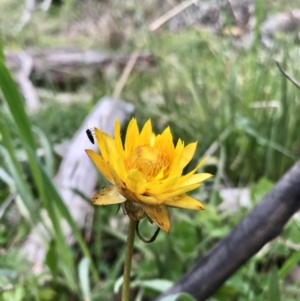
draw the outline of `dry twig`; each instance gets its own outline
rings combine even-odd
[[[284,76],[290,81],[299,89],[300,89],[300,83],[292,77],[285,71],[283,70],[278,61],[276,61],[276,64],[279,69]]]

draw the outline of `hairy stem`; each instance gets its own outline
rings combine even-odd
[[[123,278],[122,297],[122,301],[129,301],[130,278],[131,265],[132,259],[135,232],[136,222],[130,219],[128,234],[127,240],[126,251],[124,266]]]

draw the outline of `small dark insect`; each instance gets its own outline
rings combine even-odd
[[[94,143],[94,137],[91,129],[87,129],[86,132],[88,138],[93,145]]]

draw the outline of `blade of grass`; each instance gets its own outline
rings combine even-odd
[[[67,245],[61,229],[60,219],[57,213],[59,211],[69,224],[85,256],[90,258],[90,254],[78,228],[63,201],[55,188],[53,183],[45,171],[43,166],[40,162],[35,153],[35,145],[32,134],[29,120],[26,114],[22,100],[17,90],[16,86],[3,62],[0,61],[0,85],[17,127],[25,149],[27,153],[29,164],[40,195],[46,209],[52,222],[53,227],[55,231],[59,253],[75,277],[75,268],[71,251]],[[97,273],[95,267],[92,266],[93,275],[97,279]],[[72,285],[75,290],[79,290],[74,280]]]
[[[0,61],[0,86],[5,97],[5,99],[15,123],[24,147],[26,151],[30,168],[41,198],[48,213],[56,235],[57,244],[62,261],[67,265],[72,272],[74,279],[69,283],[72,289],[76,290],[75,279],[75,267],[72,261],[72,254],[66,243],[61,229],[60,222],[57,210],[54,203],[58,203],[59,198],[52,198],[48,196],[53,196],[52,190],[49,191],[49,186],[52,186],[43,173],[42,167],[35,153],[35,143],[33,137],[29,120],[26,114],[23,102],[17,89],[10,75],[3,62]],[[70,281],[69,273],[65,274]],[[19,170],[19,175],[23,174]],[[11,154],[15,151],[11,150]]]
[[[80,284],[82,295],[84,297],[84,301],[90,301],[91,299],[90,283],[89,278],[89,272],[90,260],[87,258],[83,258],[80,262],[78,266],[78,272]]]
[[[279,282],[277,268],[272,268],[272,269],[269,275],[268,295],[268,301],[279,301],[281,300],[280,295]]]
[[[34,127],[34,131],[37,135],[39,139],[39,141],[44,151],[45,167],[46,170],[49,177],[53,177],[54,173],[53,168],[54,164],[53,161],[53,157],[51,145],[45,134],[37,127]]]
[[[260,42],[260,33],[261,25],[264,19],[265,9],[265,1],[263,0],[257,0],[256,3],[256,21],[254,35],[254,40],[253,44],[252,49],[254,52],[257,52]]]
[[[12,176],[3,168],[0,168],[0,179],[8,186],[12,188],[14,188],[14,180]]]
[[[279,272],[279,275],[280,279],[284,279],[291,271],[295,266],[297,266],[300,260],[300,251],[298,251],[294,253],[293,252],[292,256],[291,256],[286,260],[284,264],[281,268]]]
[[[14,185],[13,189],[17,189],[25,206],[29,212],[34,212],[35,205],[33,200],[34,198],[27,183],[22,176],[22,170],[20,165],[15,156],[11,137],[7,127],[4,126],[2,122],[0,124],[0,132],[2,136],[2,145],[0,145],[0,152],[3,156],[8,169],[14,181]],[[35,215],[31,215],[32,219],[28,220],[32,224],[36,223]]]

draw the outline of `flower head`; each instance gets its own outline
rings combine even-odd
[[[203,182],[213,175],[206,173],[196,173],[196,171],[204,165],[205,159],[200,162],[193,170],[186,175],[182,175],[183,169],[191,161],[196,149],[196,142],[186,145],[179,139],[175,147],[169,126],[161,134],[156,136],[152,131],[151,119],[147,121],[140,133],[138,128],[136,119],[132,119],[128,126],[124,144],[122,144],[120,130],[120,121],[116,120],[113,138],[96,128],[94,130],[96,140],[101,154],[98,154],[91,150],[86,150],[87,154],[99,170],[112,185],[105,187],[93,197],[92,202],[96,205],[124,204],[123,208],[131,219],[138,221],[146,216],[165,232],[169,232],[171,226],[169,216],[168,207],[173,207],[197,210],[205,209],[202,203],[185,193],[199,187]]]

